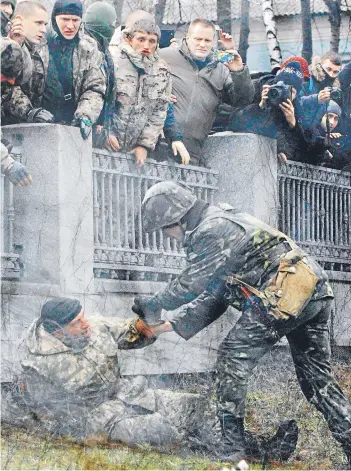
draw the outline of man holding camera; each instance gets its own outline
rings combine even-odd
[[[290,62],[279,72],[273,81],[272,85],[263,85],[260,104],[251,104],[235,114],[234,118],[228,125],[229,130],[254,133],[277,139],[278,156],[283,161],[300,159],[300,150],[305,144],[303,129],[304,120],[301,101],[298,94],[301,92],[304,79],[300,64],[297,62]]]
[[[231,36],[221,33],[221,44],[228,53],[223,57],[218,57],[213,54],[216,30],[212,23],[204,19],[196,19],[190,23],[187,35],[183,40],[180,48],[170,47],[161,50],[160,55],[170,66],[173,86],[172,93],[177,97],[177,101],[174,105],[176,120],[183,135],[183,141],[191,156],[191,162],[195,165],[206,165],[202,153],[202,146],[210,131],[214,122],[219,104],[225,102],[237,107],[251,103],[254,91],[248,68],[244,65],[240,56],[234,49],[234,44]],[[221,62],[229,58],[230,62]]]

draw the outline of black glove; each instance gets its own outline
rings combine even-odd
[[[162,307],[159,303],[155,298],[151,296],[139,295],[134,298],[134,303],[132,307],[133,312],[137,314],[140,318],[145,320],[149,323],[158,323],[161,317]]]
[[[87,139],[89,136],[91,132],[92,128],[92,124],[91,120],[88,117],[84,116],[83,117],[75,118],[72,123],[73,125],[81,127],[80,128],[81,135],[83,139]]]
[[[10,182],[14,185],[17,185],[23,180],[27,179],[28,183],[24,182],[22,183],[26,184],[30,183],[31,180],[26,177],[30,177],[30,173],[26,167],[18,161],[14,161],[14,163],[3,173],[9,178]]]
[[[28,114],[27,115],[27,122],[30,123],[53,123],[54,121],[54,117],[48,110],[41,108],[35,108],[31,110],[30,110]]]

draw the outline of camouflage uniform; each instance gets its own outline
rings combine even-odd
[[[170,94],[172,89],[169,69],[166,63],[156,53],[148,57],[144,57],[138,53],[129,45],[123,43],[117,48],[112,46],[111,51],[115,66],[116,90],[115,107],[116,111],[112,118],[110,127],[112,132],[117,138],[121,146],[121,150],[128,151],[137,146],[141,146],[153,150],[161,133],[166,118]]]
[[[304,259],[318,279],[312,298],[297,317],[286,320],[278,320],[246,300],[239,289],[229,288],[225,281],[228,275],[233,275],[251,286],[262,290],[276,273],[282,255],[290,251],[293,243],[287,236],[249,215],[202,204],[197,210],[197,202],[185,216],[187,222],[184,245],[186,250],[188,264],[186,269],[164,290],[156,294],[149,302],[170,311],[187,304],[172,322],[173,328],[183,338],[188,339],[219,317],[230,304],[242,311],[242,316],[219,347],[217,366],[217,396],[219,417],[230,416],[243,422],[248,379],[253,369],[264,354],[268,352],[280,338],[286,335],[290,346],[300,386],[308,401],[314,404],[326,419],[333,435],[342,445],[347,453],[351,454],[351,406],[331,374],[330,361],[329,322],[333,294],[326,275],[320,266],[306,254]],[[233,451],[243,452],[244,447],[241,434],[236,434]],[[157,225],[157,207],[152,213]]]
[[[162,447],[179,443],[203,421],[206,405],[205,399],[196,394],[180,393],[164,390],[154,390],[147,387],[146,377],[120,377],[117,341],[130,323],[117,318],[94,316],[89,321],[91,334],[87,344],[79,348],[69,347],[52,335],[46,332],[38,319],[30,327],[27,339],[28,356],[22,363],[22,371],[20,387],[16,402],[7,395],[2,404],[2,420],[12,423],[23,423],[24,414],[22,409],[16,409],[15,404],[24,403],[27,409],[36,415],[37,421],[28,425],[33,430],[38,427],[56,435],[70,435],[79,439],[95,436],[103,436],[130,444],[149,444]]]
[[[93,123],[97,120],[103,107],[106,88],[106,79],[102,64],[103,60],[102,54],[98,50],[95,40],[86,35],[82,35],[73,53],[73,80],[74,98],[77,108],[73,118],[79,118],[85,116]],[[45,83],[49,62],[49,49],[47,43],[34,48],[30,43],[26,43],[32,59],[33,67],[32,77],[30,81],[27,85],[20,87],[15,87],[10,101],[6,107],[6,114],[11,121],[22,122],[27,120],[27,116],[30,110],[41,107],[45,87]]]

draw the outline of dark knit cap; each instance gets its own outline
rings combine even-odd
[[[276,76],[274,83],[282,81],[287,85],[294,87],[297,91],[297,92],[301,91],[303,84],[304,77],[301,68],[300,63],[296,62],[290,62],[283,68],[281,70]]]
[[[54,18],[59,15],[74,15],[79,17],[82,18],[83,12],[83,5],[81,1],[82,0],[57,0],[54,5],[53,7],[52,14],[52,18]]]
[[[45,330],[49,333],[52,333],[67,325],[79,314],[82,309],[81,303],[77,299],[61,298],[57,298],[47,301],[43,306],[41,312],[41,320]]]

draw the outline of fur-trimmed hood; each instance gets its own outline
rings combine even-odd
[[[315,79],[315,80],[319,82],[323,82],[327,77],[327,75],[323,68],[321,64],[321,57],[319,56],[314,56],[312,59],[311,66],[310,64],[309,69],[311,74]],[[333,84],[334,87],[340,87],[339,79],[335,78]]]

